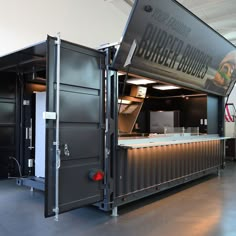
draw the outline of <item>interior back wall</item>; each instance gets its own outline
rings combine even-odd
[[[140,132],[149,133],[149,121],[150,117],[149,115],[149,111],[180,111],[180,127],[199,127],[199,131],[202,133],[206,132],[206,126],[200,124],[200,119],[205,119],[207,116],[207,106],[206,97],[189,97],[189,99],[184,98],[164,99],[150,99],[145,102],[138,118],[137,122],[140,128]]]

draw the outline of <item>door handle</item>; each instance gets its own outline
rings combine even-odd
[[[64,144],[64,155],[68,157],[70,156],[70,152],[69,149],[68,144]]]
[[[32,117],[30,120],[30,127],[28,129],[28,137],[30,141],[30,146],[28,147],[30,150],[34,149],[33,144],[33,132],[32,121]]]

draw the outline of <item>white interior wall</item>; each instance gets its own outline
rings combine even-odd
[[[229,97],[228,102],[229,103],[234,103],[234,104],[236,108],[236,85],[235,85]]]
[[[122,0],[42,0],[38,1],[26,0],[0,0],[0,36],[0,56],[8,53],[36,43],[45,40],[47,34],[54,36],[60,31],[62,39],[95,48],[104,43],[111,43],[119,41],[125,26],[131,7]]]
[[[45,152],[46,126],[45,119],[43,119],[43,112],[46,111],[46,92],[37,92],[35,101],[36,105],[35,114],[35,148],[35,176],[37,177],[41,177],[45,178]]]

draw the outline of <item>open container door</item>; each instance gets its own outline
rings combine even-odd
[[[64,212],[103,200],[103,186],[104,133],[104,54],[97,51],[53,38],[48,37],[47,67],[47,97],[46,108],[47,112],[44,114],[46,121],[46,163],[45,196],[45,217]]]

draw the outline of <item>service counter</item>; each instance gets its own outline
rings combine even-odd
[[[138,137],[140,136],[134,137],[123,137],[119,138],[118,144],[120,147],[127,148],[133,148],[131,149],[138,148],[153,147],[157,146],[161,146],[177,144],[184,144],[198,142],[204,142],[216,140],[222,140],[229,139],[229,137],[219,137],[219,135],[193,135],[189,133],[184,133],[186,134],[180,134],[154,135],[146,137]]]
[[[116,179],[118,180],[116,185],[115,198],[116,205],[121,205],[127,202],[173,187],[211,173],[217,173],[224,164],[224,137],[220,137],[217,135],[206,135],[192,136],[189,134],[176,134],[174,135],[158,135],[155,137],[138,137],[120,138],[119,140],[118,157],[116,163]]]

